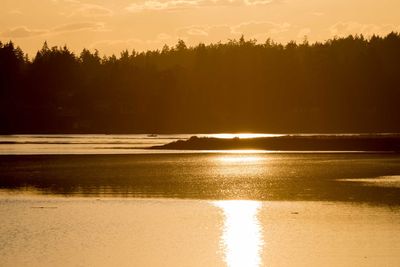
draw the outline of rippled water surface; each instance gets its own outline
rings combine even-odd
[[[0,189],[15,192],[35,192],[41,194],[52,194],[68,196],[117,197],[156,197],[202,199],[295,200],[359,202],[396,205],[400,202],[399,195],[398,176],[400,172],[400,157],[395,154],[284,154],[242,153],[231,153],[154,154],[108,155],[0,155]],[[381,177],[390,177],[391,183],[384,183]],[[376,182],[366,184],[365,179]]]
[[[139,140],[129,136],[100,136],[87,140],[83,137],[61,136],[40,137],[36,136],[9,136],[0,138],[0,252],[0,266],[256,266],[400,266],[400,156],[396,154],[358,153],[268,153],[264,151],[196,152],[150,152],[143,147],[189,136],[160,137],[143,135]]]
[[[400,210],[391,208],[333,202],[227,201],[153,199],[112,199],[36,197],[15,196],[11,198],[2,196],[0,200],[0,211],[2,227],[0,229],[0,266],[233,266],[398,266],[400,245]]]

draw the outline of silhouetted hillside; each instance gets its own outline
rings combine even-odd
[[[0,44],[0,132],[5,133],[66,133],[217,132],[400,132],[400,34],[392,33],[384,37],[374,36],[368,40],[360,36],[338,38],[315,44],[290,42],[286,46],[267,40],[263,45],[243,38],[225,43],[187,47],[182,40],[174,47],[165,47],[160,51],[149,51],[141,53],[124,51],[120,56],[100,57],[98,53],[85,50],[78,56],[69,51],[66,47],[48,47],[46,43],[33,60],[28,60],[22,51],[11,43]]]

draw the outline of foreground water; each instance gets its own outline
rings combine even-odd
[[[0,162],[0,266],[282,266],[400,266],[400,156],[395,154],[363,153],[269,153],[263,151],[243,151],[195,153],[175,153],[151,154],[138,152],[139,147],[127,149],[136,153],[116,153],[120,148],[93,148],[104,141],[84,141],[79,136],[72,147],[56,152],[57,145],[68,146],[62,137],[49,137],[54,141],[37,141],[38,137],[17,136],[19,143],[2,139]],[[142,142],[156,142],[153,137],[143,136]],[[80,151],[78,142],[86,143],[90,147]],[[6,151],[3,146],[14,147],[14,152]],[[29,145],[39,146],[31,151]],[[105,153],[91,153],[99,149]]]
[[[399,229],[400,211],[396,208],[379,207],[328,202],[296,202],[221,201],[155,199],[129,199],[103,198],[99,200],[91,198],[15,197],[4,197],[0,198],[0,211],[2,227],[0,229],[0,266],[249,266],[398,266],[400,261],[400,233]]]

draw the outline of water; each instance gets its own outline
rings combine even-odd
[[[233,138],[239,136],[242,138],[265,137],[270,136],[281,136],[272,134],[225,134],[165,134],[161,135],[149,134],[113,135],[96,134],[76,135],[71,134],[47,135],[0,135],[0,155],[41,154],[117,154],[178,153],[177,151],[153,150],[146,149],[152,146],[162,145],[179,140],[186,140],[195,135],[199,137]],[[185,151],[179,151],[179,153],[185,153]]]
[[[328,201],[362,202],[386,205],[396,205],[400,203],[399,194],[400,188],[395,186],[397,177],[400,173],[400,157],[396,154],[352,154],[348,153],[320,154],[287,154],[237,153],[145,154],[119,155],[6,155],[0,156],[0,170],[1,176],[0,189],[16,192],[36,192],[40,194],[48,194],[69,196],[114,197],[156,197],[190,199],[205,199],[290,200]],[[392,177],[391,186],[386,186],[381,177]],[[368,186],[364,179],[374,179],[378,181],[372,186]]]
[[[244,266],[248,267],[269,266],[398,266],[400,245],[400,212],[398,208],[394,209],[365,205],[356,205],[337,202],[226,201],[114,198],[71,198],[15,196],[11,198],[2,196],[0,200],[1,227],[0,232],[0,266],[186,266]]]
[[[396,154],[362,153],[271,153],[263,151],[200,152],[194,151],[178,152],[166,151],[162,153],[146,150],[147,146],[187,137],[191,135],[157,136],[138,135],[116,136],[93,135],[89,136],[59,135],[55,136],[3,136],[0,140],[0,220],[0,266],[232,266],[400,266],[400,156]]]
[[[41,154],[144,154],[167,153],[193,153],[193,151],[180,151],[152,150],[146,149],[152,146],[157,146],[179,140],[185,140],[193,136],[203,137],[230,138],[238,137],[243,138],[266,137],[274,137],[285,136],[285,134],[261,134],[239,133],[235,134],[227,133],[219,133],[217,134],[166,134],[162,135],[148,134],[114,135],[95,134],[77,135],[70,134],[48,135],[0,135],[0,155],[15,155],[26,154],[30,155]],[[297,134],[300,136],[321,136],[321,134]],[[359,136],[359,134],[336,134],[340,136]],[[196,151],[198,153],[205,151]],[[263,151],[270,153],[272,151]]]
[[[161,145],[181,139],[187,139],[191,135],[149,135],[145,134],[123,135],[104,135],[100,134],[96,135],[89,135],[6,135],[0,136],[0,154],[6,155],[19,154],[108,154],[129,154],[156,153],[145,148],[157,145]],[[161,153],[165,151],[158,151]]]

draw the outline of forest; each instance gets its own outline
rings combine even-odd
[[[228,132],[323,133],[400,132],[400,34],[393,32],[385,36],[374,36],[366,38],[361,35],[333,38],[323,42],[309,43],[306,39],[300,43],[292,42],[281,44],[269,39],[263,43],[243,38],[205,45],[188,46],[181,40],[173,47],[164,46],[161,50],[140,52],[123,50],[119,56],[101,56],[98,51],[83,50],[79,55],[72,52],[66,47],[49,47],[46,42],[32,59],[11,42],[0,43],[0,134],[30,133],[173,133]]]

